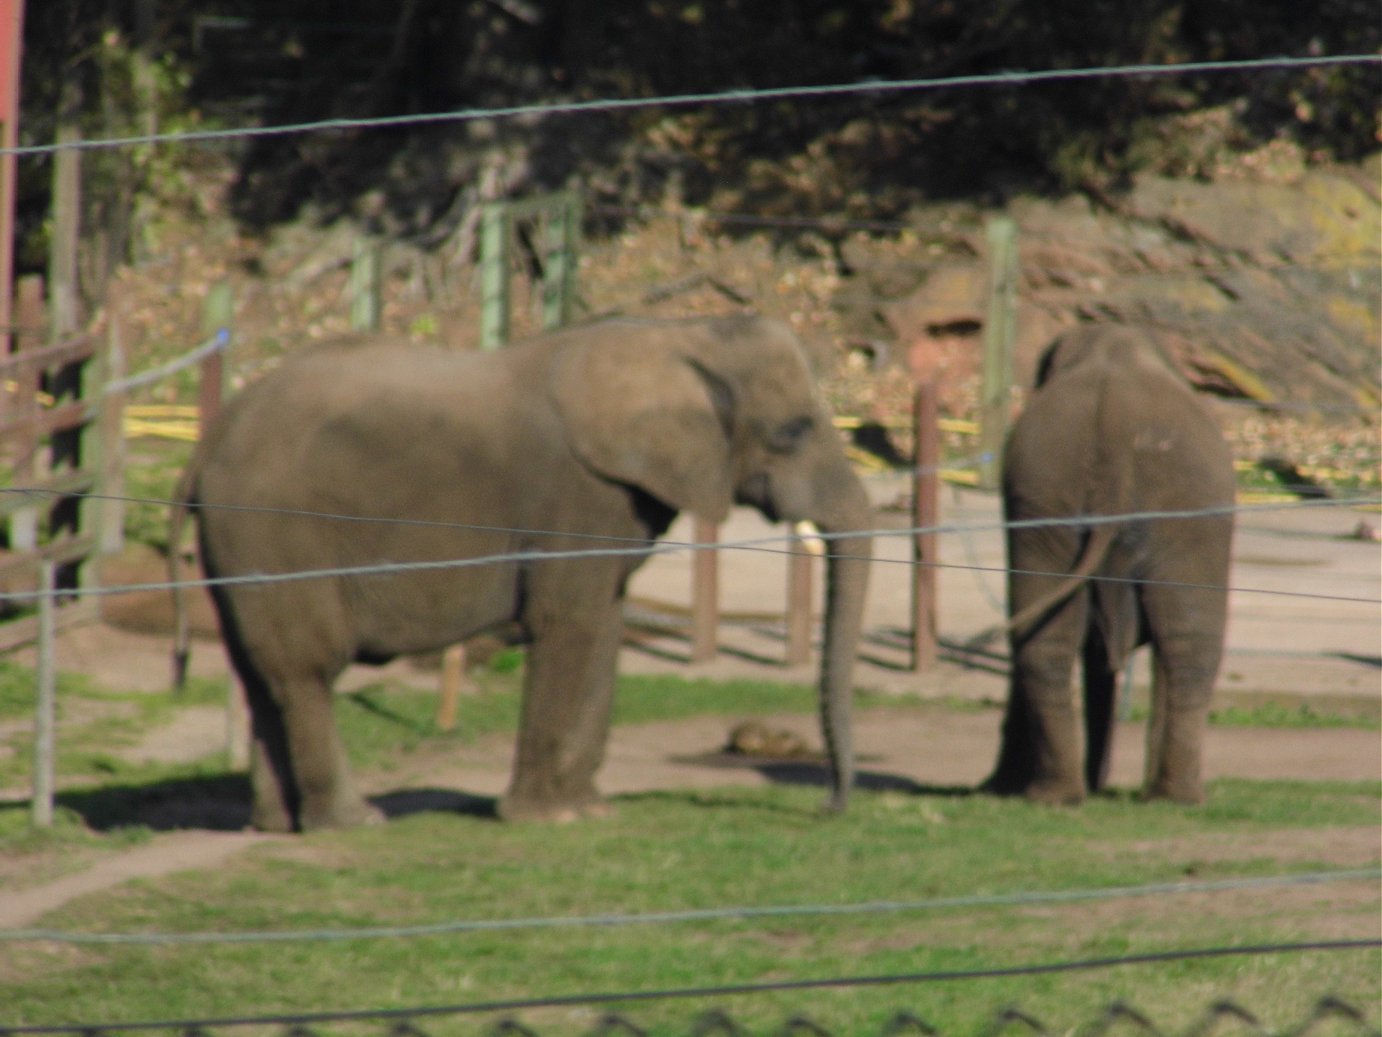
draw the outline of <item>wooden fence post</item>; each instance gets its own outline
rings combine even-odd
[[[937,658],[937,614],[936,587],[937,537],[934,530],[938,522],[939,453],[938,398],[936,382],[928,379],[915,385],[913,420],[914,424],[913,525],[917,531],[913,537],[912,624],[911,670],[921,672],[933,669]]]
[[[980,449],[985,458],[979,467],[980,485],[988,490],[997,488],[1001,453],[1007,428],[1011,396],[1013,349],[1016,326],[1016,294],[1018,271],[1015,221],[1006,217],[996,217],[987,224],[987,238],[990,254],[990,278],[984,330],[984,353],[981,398]]]
[[[50,314],[50,341],[55,342],[75,332],[78,325],[78,286],[79,272],[78,253],[81,230],[81,151],[70,146],[81,139],[77,110],[80,100],[79,87],[70,84],[63,87],[62,107],[57,132],[58,149],[53,157],[51,214],[53,225],[48,272],[48,294]]]
[[[693,521],[693,541],[697,546],[692,559],[691,662],[705,662],[714,659],[717,653],[717,640],[719,589],[718,551],[712,547],[718,540],[718,525],[696,516]]]
[[[218,339],[221,347],[206,354],[199,365],[198,408],[198,435],[203,435],[220,410],[224,397],[228,364],[227,352],[233,335],[234,313],[234,292],[229,282],[221,281],[211,287],[203,306],[202,329],[204,335]],[[248,706],[239,682],[231,681],[226,700],[226,754],[228,767],[244,770],[249,764],[250,722]],[[169,544],[169,551],[182,551],[182,544]]]
[[[27,347],[26,339],[39,335],[45,324],[45,284],[42,275],[30,275],[19,280],[15,311],[19,333],[14,338],[16,352]],[[16,510],[10,517],[10,546],[13,551],[28,552],[36,549],[39,537],[39,509],[37,505]],[[15,417],[35,417],[39,407],[38,396],[41,374],[35,371],[16,377],[13,388],[3,386],[11,401],[10,409]],[[39,432],[36,425],[31,423],[12,461],[15,482],[33,482],[37,469]]]

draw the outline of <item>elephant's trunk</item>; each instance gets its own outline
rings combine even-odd
[[[831,770],[831,792],[828,807],[832,812],[843,812],[855,777],[851,722],[854,666],[859,643],[867,586],[872,540],[866,531],[871,510],[862,487],[851,473],[842,507],[815,521],[828,538],[826,593],[823,627],[823,646],[819,685],[819,704],[823,738]]]

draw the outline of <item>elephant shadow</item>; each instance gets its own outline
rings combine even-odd
[[[426,787],[399,789],[369,797],[370,803],[382,811],[390,821],[416,814],[433,812],[454,814],[488,820],[498,820],[498,797],[472,794],[456,789]]]
[[[227,774],[170,779],[144,784],[119,784],[61,791],[55,798],[56,808],[78,815],[89,829],[100,833],[137,826],[160,832],[194,829],[229,832],[245,830],[250,825],[250,789],[247,775]]]
[[[246,774],[225,774],[172,779],[145,784],[120,784],[59,792],[54,801],[58,809],[77,815],[85,826],[94,832],[109,832],[124,828],[144,827],[154,832],[194,830],[235,833],[250,828],[250,783]],[[369,797],[389,821],[424,813],[443,813],[497,822],[497,797],[438,787],[399,788]],[[697,766],[753,770],[773,785],[829,788],[831,774],[824,760],[757,757],[721,751],[678,760]],[[860,767],[856,774],[855,790],[935,797],[963,797],[977,794],[972,787],[925,785],[903,775]],[[0,811],[30,809],[26,800],[0,803]]]
[[[831,776],[828,764],[823,758],[818,759],[808,756],[793,758],[758,756],[729,751],[718,752],[674,758],[679,762],[704,767],[753,770],[773,785],[796,786],[826,789],[830,787]],[[856,770],[853,788],[858,791],[957,798],[975,795],[977,790],[968,786],[942,786],[923,784],[905,775],[860,766]]]
[[[194,830],[237,832],[251,828],[251,800],[249,780],[246,774],[226,774],[210,776],[173,779],[144,784],[122,784],[60,792],[55,798],[55,807],[79,816],[86,827],[95,832],[108,832],[123,828],[142,827],[155,832]],[[390,821],[417,813],[442,812],[485,819],[497,819],[497,799],[492,796],[474,795],[459,790],[436,788],[411,788],[384,792],[369,799]],[[26,800],[0,805],[0,809],[29,810]]]

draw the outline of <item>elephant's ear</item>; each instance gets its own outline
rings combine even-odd
[[[621,341],[616,338],[575,344],[563,350],[554,364],[551,388],[553,401],[578,458],[602,476],[639,487],[667,505],[718,522],[724,519],[732,502],[730,439],[732,400],[729,387],[693,361],[652,341]]]

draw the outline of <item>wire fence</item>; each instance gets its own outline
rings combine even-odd
[[[799,904],[756,906],[724,906],[711,909],[644,913],[492,919],[465,919],[413,925],[335,929],[101,933],[44,929],[0,930],[0,942],[146,946],[303,942],[312,943],[403,939],[498,931],[600,928],[796,918],[895,915],[1007,907],[1044,906],[1105,901],[1322,886],[1339,883],[1376,882],[1382,879],[1382,869],[1315,872],[1288,875],[1150,884],[1141,886],[981,894],[905,901],[879,901],[839,904]]]
[[[524,998],[381,1011],[325,1012],[214,1018],[0,1027],[0,1035],[151,1033],[175,1030],[190,1037],[251,1027],[294,1037],[328,1032],[327,1027],[362,1027],[398,1037],[429,1037],[426,1026],[459,1017],[500,1016],[487,1033],[536,1035],[542,1032],[511,1013],[548,1008],[607,1009],[586,1033],[628,1035],[648,1032],[620,1005],[713,1000],[804,990],[906,987],[1012,976],[1034,976],[1230,957],[1261,958],[1374,951],[1382,940],[1367,939],[1209,947],[979,969],[904,973]],[[960,88],[1000,88],[1101,78],[1286,72],[1308,68],[1382,64],[1382,56],[1371,54],[1046,71],[833,85],[461,110],[426,114],[122,137],[0,149],[0,155],[45,156],[64,149],[93,150],[149,145],[187,145],[275,136],[504,119],[559,117],[590,113],[893,93]],[[37,930],[0,931],[0,942],[146,945],[389,939],[500,929],[644,925],[831,914],[881,914],[1056,903],[1122,897],[1151,897],[1340,882],[1377,882],[1382,873],[1375,870],[1180,883],[1098,890],[1046,891],[885,903],[717,908],[713,910],[634,915],[451,921],[380,929],[180,933],[84,933]],[[407,563],[382,560],[369,565],[152,583],[62,589],[62,597],[99,596],[244,583],[260,584],[614,556],[637,557],[705,550],[796,554],[803,538],[791,534],[713,544],[629,541],[553,530],[534,530],[225,505],[232,510],[275,514],[287,520],[436,526],[468,531],[601,542],[578,550],[525,551]],[[1360,494],[1339,499],[1102,516],[1068,516],[1023,523],[968,523],[819,535],[826,543],[844,537],[909,538],[924,534],[966,535],[1021,527],[1060,526],[1083,529],[1106,523],[1155,522],[1333,507],[1379,507],[1377,496]],[[1046,1021],[1015,1007],[995,1013],[985,1035],[1005,1032],[1102,1034],[1116,1029],[1163,1035],[1150,1012],[1116,1002],[1085,1020]],[[1322,997],[1305,1018],[1275,1032],[1301,1037],[1323,1031],[1378,1035],[1361,1010],[1344,1000]],[[1202,1037],[1228,1022],[1266,1033],[1268,1024],[1233,1000],[1218,1000],[1181,1034]],[[750,214],[710,213],[708,218],[745,225],[893,231],[901,226],[888,221],[772,220]],[[700,1035],[748,1033],[729,1011],[716,1009],[693,1016],[685,1032]],[[1378,605],[1376,596],[1319,594],[1293,589],[1216,587],[1242,593]],[[212,339],[189,356],[122,382],[121,391],[146,386],[225,344]],[[921,1014],[901,1009],[876,1031],[883,1035],[939,1033]],[[826,1035],[832,1031],[805,1014],[788,1018],[776,1033]],[[0,604],[27,605],[55,591],[0,591]],[[1005,573],[1005,567],[927,562],[939,568]],[[76,495],[171,506],[167,499]],[[878,555],[878,564],[914,565],[918,562]],[[0,493],[25,495],[45,492],[6,486]]]
[[[492,1035],[539,1035],[544,1031],[509,1014],[547,1009],[598,1009],[606,1006],[696,1000],[732,999],[755,994],[902,986],[934,982],[1054,974],[1151,962],[1189,961],[1211,957],[1352,951],[1377,947],[1382,941],[1337,941],[1325,943],[1263,946],[1055,963],[1051,965],[965,972],[903,974],[728,986],[626,991],[582,995],[498,1000],[385,1010],[296,1013],[94,1023],[0,1027],[0,1037],[67,1034],[90,1035],[177,1032],[187,1037],[247,1029],[281,1031],[284,1037],[299,1037],[364,1028],[396,1037],[430,1037],[426,1026],[467,1017],[501,1016],[486,1032]],[[1202,1037],[1229,1020],[1263,1034],[1274,1033],[1298,1037],[1328,1028],[1372,1037],[1378,1033],[1358,1007],[1335,996],[1320,998],[1306,1018],[1292,1027],[1272,1028],[1235,1000],[1216,1000],[1184,1033],[1184,1037]],[[1149,1014],[1125,1002],[1114,1002],[1080,1025],[1067,1019],[1052,1025],[1017,1007],[996,1011],[989,1026],[977,1032],[987,1037],[1015,1028],[1034,1034],[1103,1033],[1128,1026],[1152,1036],[1165,1033]],[[716,1008],[696,1015],[684,1032],[692,1037],[739,1037],[750,1033],[726,1010]],[[876,1031],[848,1030],[855,1037],[875,1031],[882,1037],[909,1034],[941,1037],[942,1032],[912,1010],[899,1010]],[[625,1010],[603,1012],[583,1034],[631,1037],[647,1033]],[[775,1034],[831,1037],[835,1032],[804,1014],[792,1015]]]
[[[880,97],[891,94],[964,88],[1009,87],[1115,78],[1157,77],[1255,72],[1286,72],[1336,66],[1382,64],[1382,54],[1352,54],[1192,62],[1169,65],[1138,65],[1006,72],[933,78],[893,80],[874,79],[865,82],[734,90],[649,97],[613,98],[481,108],[367,118],[341,118],[268,126],[131,135],[98,139],[81,139],[0,149],[0,155],[39,156],[66,150],[92,150],[166,144],[204,143],[312,133],[391,128],[488,120],[533,119],[661,108],[699,107],[850,96]]]
[[[407,562],[380,561],[364,564],[269,573],[259,572],[194,579],[64,589],[60,591],[24,590],[0,592],[0,601],[18,605],[35,602],[49,595],[103,597],[125,594],[223,586],[266,585],[328,579],[405,574],[547,562],[619,557],[642,558],[683,552],[732,551],[793,555],[808,549],[812,541],[838,542],[848,540],[886,538],[913,538],[922,534],[959,535],[1015,529],[1070,528],[1084,531],[1098,526],[1211,518],[1271,511],[1348,507],[1382,508],[1382,498],[1362,496],[1348,499],[1236,505],[1179,511],[1145,511],[1108,515],[1084,515],[986,523],[946,524],[923,527],[885,527],[837,533],[815,532],[808,535],[791,532],[742,540],[701,543],[685,541],[639,540],[568,531],[441,522],[400,517],[379,517],[231,504],[223,505],[195,504],[191,510],[215,510],[274,515],[282,518],[378,525],[416,526],[492,534],[496,536],[613,542],[622,546],[529,550]],[[1382,598],[1127,577],[1095,575],[1091,579],[1124,584],[1222,590],[1229,592],[1379,604]],[[1058,577],[1068,576],[1067,571],[1036,571],[874,556],[866,560],[876,563]],[[179,502],[163,499],[60,493],[50,489],[0,488],[5,495],[82,497],[175,507]]]

